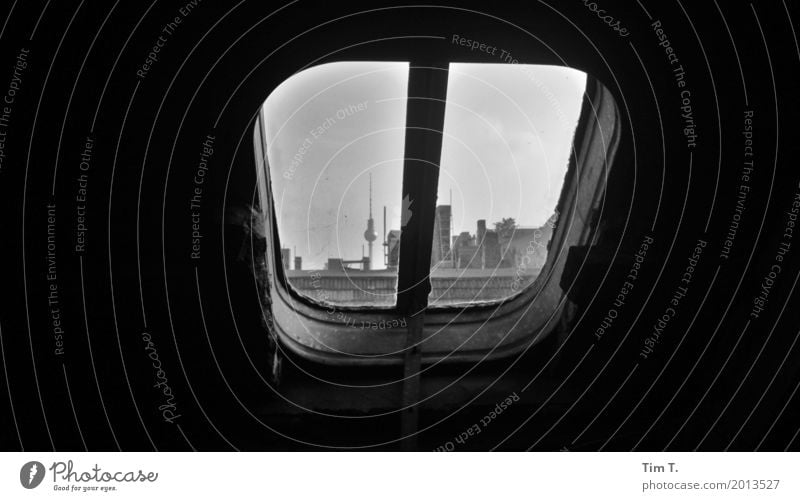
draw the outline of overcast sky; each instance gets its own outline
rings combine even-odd
[[[387,231],[400,228],[403,153],[408,63],[351,62],[322,65],[296,74],[277,88],[265,102],[269,159],[281,243],[303,257],[305,269],[320,269],[330,256],[359,260],[366,245],[363,235],[369,210],[369,173],[373,179],[373,211],[378,239],[374,245],[374,269],[382,268],[383,206],[387,206]],[[489,226],[504,217],[513,217],[523,226],[541,226],[552,214],[560,195],[585,86],[585,73],[566,68],[545,66],[487,64],[451,64],[448,82],[448,96],[438,194],[440,204],[449,204],[452,190],[454,232],[475,231],[476,219],[486,219]]]

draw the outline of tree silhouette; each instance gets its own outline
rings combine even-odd
[[[501,242],[506,242],[510,240],[516,228],[516,222],[514,218],[502,218],[502,220],[494,223],[495,229]]]

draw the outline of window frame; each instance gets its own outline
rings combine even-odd
[[[619,110],[610,91],[587,72],[586,88],[565,179],[557,207],[559,221],[549,242],[546,263],[535,280],[507,298],[468,305],[427,306],[427,292],[422,347],[422,362],[428,363],[445,359],[449,362],[502,358],[543,340],[557,324],[566,303],[566,293],[559,285],[568,247],[585,244],[590,240],[594,225],[591,219],[602,198],[609,169],[620,138]],[[278,337],[295,353],[318,362],[336,365],[373,365],[402,364],[406,345],[407,327],[388,328],[377,331],[352,326],[366,322],[375,323],[403,320],[409,325],[408,304],[403,305],[399,294],[395,306],[342,306],[325,303],[295,291],[285,274],[279,251],[280,245],[267,155],[264,109],[261,105],[254,129],[254,140],[259,200],[266,226],[268,276],[273,318]],[[610,99],[613,119],[608,136],[603,138],[603,175],[593,169],[579,169],[586,161],[592,141],[596,141],[599,121],[596,103]],[[403,266],[402,245],[398,284],[400,288]],[[335,318],[340,313],[347,317],[344,321]],[[584,192],[590,184],[593,193]]]

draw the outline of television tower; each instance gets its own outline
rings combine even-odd
[[[366,268],[368,270],[372,269],[373,255],[373,243],[377,238],[372,211],[372,177],[370,172],[369,181],[369,216],[367,222],[367,228],[364,233],[364,237],[368,244],[368,262]]]

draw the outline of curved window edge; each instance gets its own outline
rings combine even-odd
[[[587,87],[562,192],[557,207],[560,221],[568,221],[557,226],[549,243],[547,261],[537,279],[514,295],[501,300],[473,304],[467,307],[453,306],[428,307],[425,312],[422,347],[422,363],[461,362],[496,359],[514,355],[546,338],[569,312],[567,295],[559,283],[565,267],[567,248],[588,243],[595,228],[593,222],[605,191],[607,178],[620,140],[620,114],[612,92],[591,75],[587,73]],[[403,363],[408,320],[393,306],[363,308],[322,304],[294,291],[288,283],[276,251],[279,244],[266,153],[266,137],[263,133],[264,116],[262,108],[257,115],[254,136],[259,203],[266,227],[267,241],[267,277],[276,336],[293,352],[304,358],[329,365],[398,365]]]

